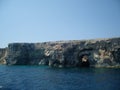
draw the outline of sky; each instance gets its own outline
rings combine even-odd
[[[54,41],[65,40],[79,40],[86,39],[105,38],[120,37],[120,0],[0,0],[0,48],[7,47],[8,43],[23,42],[33,43],[38,42]]]

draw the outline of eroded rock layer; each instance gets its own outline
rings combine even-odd
[[[8,49],[7,51],[8,53],[6,57],[6,64],[9,65],[48,65],[54,67],[87,67],[91,66],[96,67],[119,67],[120,65],[120,38],[111,38],[113,39],[108,39],[88,40],[78,41],[80,40],[64,41],[53,42],[35,43],[12,43],[8,45]]]
[[[6,64],[6,60],[7,52],[7,48],[0,48],[0,64]]]

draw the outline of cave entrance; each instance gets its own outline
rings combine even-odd
[[[79,58],[79,65],[77,66],[82,67],[89,67],[90,66],[89,57],[88,55],[84,54],[85,55],[81,55]]]

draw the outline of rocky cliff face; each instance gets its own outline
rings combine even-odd
[[[6,60],[7,52],[7,48],[3,48],[3,50],[1,47],[0,52],[0,64],[6,64]]]
[[[54,67],[87,67],[91,66],[96,67],[115,67],[120,66],[120,38],[114,38],[112,39],[94,40],[78,41],[80,40],[66,41],[51,42],[37,43],[12,43],[8,45],[8,54],[6,57],[6,61],[7,65],[48,65]]]

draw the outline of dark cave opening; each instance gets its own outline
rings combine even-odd
[[[85,55],[81,55],[79,58],[79,62],[78,66],[81,67],[90,67],[90,63],[89,60],[88,55],[84,54]]]

